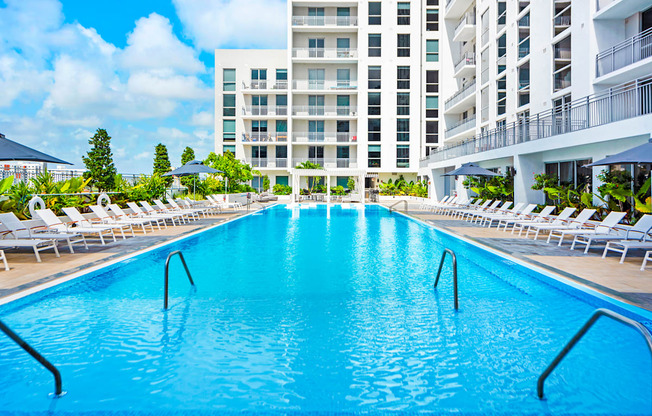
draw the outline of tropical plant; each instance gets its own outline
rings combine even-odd
[[[273,193],[276,195],[290,195],[292,191],[292,189],[289,185],[275,184],[273,188]]]
[[[86,156],[81,156],[87,170],[84,174],[85,179],[91,178],[90,184],[101,191],[105,191],[113,189],[114,185],[115,176],[117,172],[113,162],[113,157],[110,145],[111,138],[107,133],[105,129],[98,128],[94,136],[88,140],[91,147]]]
[[[155,156],[153,164],[153,173],[160,175],[168,187],[172,184],[173,180],[172,176],[166,177],[162,176],[164,174],[172,170],[167,148],[164,144],[160,143],[155,146]]]
[[[254,188],[244,183],[251,180],[254,174],[260,175],[260,171],[253,170],[251,166],[238,160],[231,152],[227,152],[219,156],[212,151],[204,162],[206,165],[223,172],[221,176],[228,178],[228,193],[239,192],[251,192]]]
[[[271,183],[268,175],[264,175],[263,178],[263,191],[266,191],[270,189]]]
[[[381,182],[379,185],[381,195],[388,195],[392,196],[397,195],[423,197],[427,197],[428,193],[428,186],[427,181],[413,181],[407,182],[402,175],[393,182],[391,178],[386,182]]]
[[[309,186],[307,191],[309,196],[314,192],[320,193],[325,191],[325,187],[321,186],[322,179],[321,175],[314,177],[308,177],[308,182]],[[320,164],[314,163],[308,160],[296,165],[296,169],[303,169],[308,170],[306,169],[320,170],[324,168]]]
[[[479,177],[473,176],[467,176],[463,182],[465,188],[470,189],[483,199],[495,199],[506,200],[512,198],[514,191],[513,176],[508,173],[508,175],[487,177],[483,176]]]
[[[346,194],[346,191],[344,187],[340,185],[339,185],[335,187],[331,187],[331,194],[335,195],[342,196]]]
[[[354,191],[355,189],[355,185],[356,183],[354,178],[352,177],[348,177],[347,183],[347,187],[350,191]]]

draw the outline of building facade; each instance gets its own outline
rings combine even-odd
[[[460,180],[441,176],[467,162],[477,163],[486,168],[514,174],[516,202],[543,203],[543,192],[531,190],[535,174],[544,173],[557,176],[561,183],[596,191],[600,184],[596,177],[605,167],[584,168],[589,163],[651,140],[652,126],[652,0],[448,0],[441,13],[440,72],[443,98],[442,146],[421,161],[420,174],[429,177],[431,196],[438,198],[456,192],[465,192]],[[634,178],[645,176],[645,167],[631,167]]]
[[[216,86],[215,125],[216,154],[230,151],[268,176],[272,186],[276,184],[292,185],[297,166],[307,161],[321,165],[331,185],[345,186],[349,176],[360,178],[360,187],[373,188],[382,180],[397,179],[402,175],[406,180],[417,180],[419,161],[440,145],[439,76],[439,21],[440,9],[438,0],[401,1],[289,0],[287,50],[215,50]],[[255,177],[253,187],[259,187],[259,179]]]

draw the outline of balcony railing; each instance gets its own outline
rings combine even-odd
[[[357,160],[352,158],[315,158],[305,157],[301,158],[292,158],[293,166],[294,167],[307,161],[317,164],[323,167],[330,168],[357,168]]]
[[[248,161],[243,161],[246,163],[250,163],[252,167],[267,168],[287,168],[288,164],[288,158],[259,158],[253,157]]]
[[[357,90],[357,82],[348,80],[293,80],[293,89],[296,90]]]
[[[474,139],[458,145],[443,147],[431,153],[426,162],[436,162],[483,152],[517,144],[581,130],[624,120],[644,115],[652,114],[652,76],[612,88],[602,93],[589,96],[572,102],[562,111],[553,109],[538,114],[534,114],[520,122],[513,122],[503,128],[490,130],[475,136]]]
[[[358,25],[358,16],[292,16],[292,26],[315,26],[320,27],[327,26],[354,27]]]
[[[264,80],[253,80],[249,83],[243,82],[243,89],[248,90],[265,90],[269,89],[278,90],[288,90],[288,81],[284,80],[280,80],[275,82]]]
[[[569,15],[559,15],[554,18],[554,25],[558,27],[566,27],[571,25],[571,16]]]
[[[570,60],[571,58],[571,48],[569,47],[555,47],[554,50],[554,59]]]
[[[460,20],[455,29],[454,33],[454,37],[458,36],[458,35],[466,25],[475,25],[476,23],[476,16],[474,12],[467,12]]]
[[[452,96],[445,101],[445,108],[447,109],[452,107],[469,96],[475,94],[476,83],[475,81],[470,84],[464,87],[457,92]]]
[[[650,57],[652,56],[652,28],[651,28],[608,49],[599,53],[596,58],[596,76],[599,77]]]
[[[309,142],[332,143],[352,143],[357,142],[357,133],[347,132],[294,132],[292,135],[292,142]]]
[[[556,91],[561,90],[567,88],[571,86],[571,69],[570,65],[553,74],[554,82],[554,90]]]
[[[475,116],[462,120],[452,126],[445,131],[446,138],[452,137],[467,130],[474,129],[476,125],[476,120]]]
[[[357,116],[357,106],[293,106],[292,110],[292,114],[296,116]]]
[[[287,142],[288,138],[288,132],[247,132],[242,134],[242,142],[246,143],[255,142]]]
[[[312,58],[333,59],[349,59],[358,57],[358,50],[350,48],[292,48],[292,57],[300,59]]]
[[[246,116],[286,116],[288,113],[288,106],[246,106],[242,108],[242,114]]]
[[[476,61],[475,60],[475,54],[471,52],[466,52],[461,56],[459,61],[455,63],[454,70],[455,73],[459,72],[464,66],[471,65],[475,65]]]

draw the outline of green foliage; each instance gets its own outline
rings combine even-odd
[[[263,191],[267,191],[270,189],[271,183],[269,178],[268,175],[264,175],[263,178]]]
[[[347,183],[347,187],[350,191],[354,191],[355,189],[355,185],[356,183],[354,178],[352,177],[348,177]]]
[[[467,176],[463,182],[465,188],[470,189],[483,199],[499,199],[503,201],[512,199],[514,191],[513,176],[510,174],[502,176],[481,177]]]
[[[273,188],[273,193],[276,195],[290,195],[292,191],[292,187],[288,186],[289,185],[276,184]]]
[[[181,165],[184,165],[189,162],[195,159],[195,154],[194,150],[190,147],[186,147],[182,153],[181,158]],[[180,177],[181,184],[189,188],[192,187],[193,182],[193,178],[197,179],[198,175],[190,175],[186,176]]]
[[[323,169],[323,167],[319,164],[311,162],[307,160],[301,163],[296,166],[296,169]]]
[[[125,192],[128,200],[137,201],[145,200],[150,201],[164,196],[166,191],[165,179],[158,174],[155,174],[151,176],[141,176],[133,187],[126,187],[123,192]]]
[[[344,187],[342,186],[337,186],[335,187],[331,187],[331,194],[335,195],[342,196],[346,194],[346,191]]]
[[[230,152],[227,152],[222,155],[217,155],[212,151],[204,162],[204,164],[213,168],[225,172],[222,174],[218,174],[228,178],[228,193],[241,192],[252,192],[253,188],[245,183],[251,180],[254,174],[260,174],[260,172],[253,170],[251,166],[236,159],[234,155]]]
[[[88,140],[91,147],[86,156],[81,156],[87,170],[84,174],[85,179],[91,178],[91,185],[101,191],[113,190],[115,177],[117,172],[113,162],[112,154],[110,144],[111,138],[107,133],[105,129],[98,128],[94,136]]]
[[[413,181],[407,182],[401,174],[398,179],[393,182],[391,178],[386,182],[381,182],[379,185],[381,195],[395,195],[408,196],[427,197],[428,193],[428,186],[427,181]]]
[[[173,183],[173,177],[163,177],[162,175],[172,170],[167,148],[164,144],[160,143],[155,146],[155,156],[153,164],[153,173],[156,174],[161,175],[165,182],[168,187]]]
[[[631,187],[632,178],[630,173],[627,171],[616,171],[602,170],[597,179],[604,183],[598,187],[598,192],[601,198],[608,206],[610,210],[617,210],[622,211],[626,210],[627,200],[634,196]]]

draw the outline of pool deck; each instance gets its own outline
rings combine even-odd
[[[206,218],[202,217],[198,220],[158,230],[155,225],[154,232],[148,231],[145,235],[134,228],[136,236],[122,239],[118,232],[116,236],[117,241],[101,245],[97,238],[87,238],[89,249],[85,250],[81,244],[73,244],[74,254],[71,254],[65,242],[59,242],[58,246],[61,257],[57,258],[52,249],[40,252],[42,263],[37,262],[32,250],[28,248],[4,250],[10,267],[9,272],[0,267],[0,303],[16,296],[23,292],[34,290],[37,286],[47,284],[58,280],[62,280],[71,275],[92,267],[100,266],[153,247],[164,244],[170,241],[256,211],[262,207],[255,205],[250,210],[236,211],[230,210],[217,215],[210,215]]]
[[[481,244],[557,274],[620,300],[652,311],[652,266],[645,271],[640,270],[645,251],[633,249],[628,255],[623,264],[619,263],[620,253],[610,252],[606,259],[601,258],[605,244],[595,243],[587,254],[583,254],[584,247],[571,251],[572,238],[567,238],[561,247],[557,246],[557,241],[546,244],[547,234],[535,240],[493,228],[488,228],[433,213],[416,210],[417,205],[411,205],[407,214],[439,228]]]

